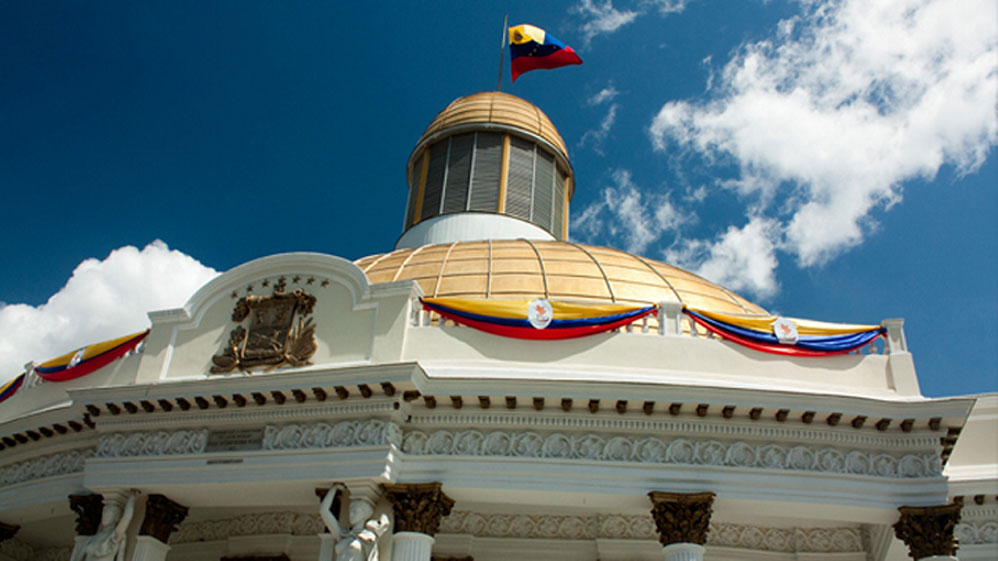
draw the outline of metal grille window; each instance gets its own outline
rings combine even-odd
[[[442,214],[463,211],[467,208],[469,181],[473,155],[474,133],[455,135],[449,138],[449,151]]]
[[[555,165],[553,156],[538,149],[536,156],[532,222],[548,231],[552,230],[552,210],[553,188]]]
[[[506,214],[530,221],[531,217],[531,202],[533,186],[535,146],[530,142],[514,137],[510,141],[509,168],[507,178],[507,189]]]
[[[425,153],[424,156],[418,159],[411,167],[409,179],[409,194],[405,220],[405,228],[410,227],[415,222],[415,212],[417,205],[417,201],[419,193],[419,182],[421,174],[423,158],[425,158]]]
[[[429,149],[429,165],[422,206],[420,220],[424,220],[439,215],[443,183],[446,172],[446,165],[448,142],[445,141],[434,145]]]
[[[562,239],[564,231],[564,211],[565,191],[566,175],[560,167],[556,171],[554,185],[554,196],[552,228],[552,232],[556,238]]]
[[[474,162],[471,180],[471,191],[468,209],[474,211],[498,212],[498,207],[502,159],[502,152],[503,138],[502,134],[478,132],[476,136],[476,145],[474,153]]]

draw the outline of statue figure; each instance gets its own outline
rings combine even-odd
[[[344,483],[336,483],[326,494],[321,503],[320,514],[325,525],[336,540],[335,551],[335,561],[379,561],[378,539],[387,531],[390,524],[388,514],[382,514],[377,520],[373,519],[373,507],[362,499],[351,500],[349,508],[349,522],[353,526],[344,530],[330,509],[337,492],[346,490]]]
[[[101,524],[96,534],[87,537],[78,547],[74,549],[70,561],[124,561],[125,555],[125,542],[126,532],[134,512],[135,494],[131,494],[122,512],[120,505],[112,503],[104,505],[101,517]]]

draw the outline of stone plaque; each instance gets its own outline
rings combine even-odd
[[[227,452],[261,450],[264,436],[264,428],[255,428],[253,429],[234,429],[210,431],[208,435],[205,450],[206,453],[217,452]]]

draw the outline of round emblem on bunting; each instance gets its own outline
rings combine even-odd
[[[773,324],[773,330],[780,344],[792,345],[797,343],[799,338],[798,333],[797,326],[792,320],[782,317],[778,317]]]
[[[551,322],[553,318],[553,310],[549,301],[545,299],[534,299],[528,306],[528,320],[535,329],[545,329]]]
[[[77,351],[71,359],[66,368],[72,368],[81,362],[86,350],[86,346]]]

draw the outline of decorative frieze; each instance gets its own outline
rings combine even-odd
[[[484,433],[477,430],[452,431],[439,430],[429,433],[418,431],[407,432],[402,441],[402,452],[415,455],[491,456],[689,465],[703,465],[804,471],[900,478],[936,477],[941,475],[941,462],[936,454],[908,454],[900,456],[857,450],[845,451],[834,448],[803,445],[785,446],[774,444],[678,438],[669,440],[656,437],[635,437],[618,435],[517,432],[500,430]]]
[[[85,449],[77,449],[38,457],[5,466],[0,468],[0,486],[7,486],[43,478],[83,472],[85,461],[94,454],[93,449],[87,448]]]
[[[128,433],[117,433],[101,436],[98,442],[96,456],[98,458],[129,457],[195,454],[202,453],[205,449],[208,433],[208,429],[196,429],[191,430],[136,432]]]
[[[386,497],[392,505],[394,513],[395,532],[414,532],[424,534],[432,537],[437,533],[442,518],[450,514],[454,501],[443,492],[440,482],[416,484],[383,484],[386,493]]]
[[[178,525],[185,519],[188,513],[189,508],[179,504],[160,494],[150,494],[147,499],[145,513],[139,534],[151,536],[163,543],[168,543],[171,534],[176,530]]]
[[[278,450],[390,445],[399,445],[402,440],[402,431],[395,423],[374,419],[356,421],[343,421],[336,423],[291,424],[280,426],[268,425],[265,429],[263,445],[264,450]]]
[[[981,521],[976,520],[962,522],[956,525],[954,529],[954,534],[961,546],[969,545],[990,544],[998,544],[998,521]]]
[[[324,532],[325,528],[319,514],[289,512],[263,512],[243,515],[231,518],[213,520],[189,521],[181,523],[176,531],[170,537],[170,544],[205,542],[224,540],[230,537],[249,536],[268,534],[285,534],[299,536],[312,536]]]
[[[648,494],[652,504],[652,514],[658,531],[660,542],[663,546],[680,543],[689,543],[703,546],[706,542],[715,494],[710,492],[694,493],[673,493],[653,491]]]
[[[394,423],[377,419],[341,421],[333,424],[322,422],[307,424],[267,425],[263,428],[263,440],[256,446],[261,450],[278,450],[311,449],[389,445],[399,445],[402,440],[402,430]],[[101,458],[200,454],[205,453],[210,434],[209,429],[194,429],[189,430],[116,433],[101,437],[98,443],[96,457]]]
[[[604,514],[584,516],[507,514],[496,513],[492,514],[466,511],[455,511],[441,521],[440,533],[500,538],[585,540],[606,539],[658,540],[653,518],[647,515]],[[859,526],[831,528],[774,528],[726,523],[711,523],[706,545],[790,553],[843,553],[864,551],[863,532]]]
[[[894,524],[895,535],[908,546],[911,558],[916,560],[933,556],[955,556],[957,548],[954,538],[954,529],[960,521],[960,503],[930,507],[899,507],[900,515],[898,522]]]

